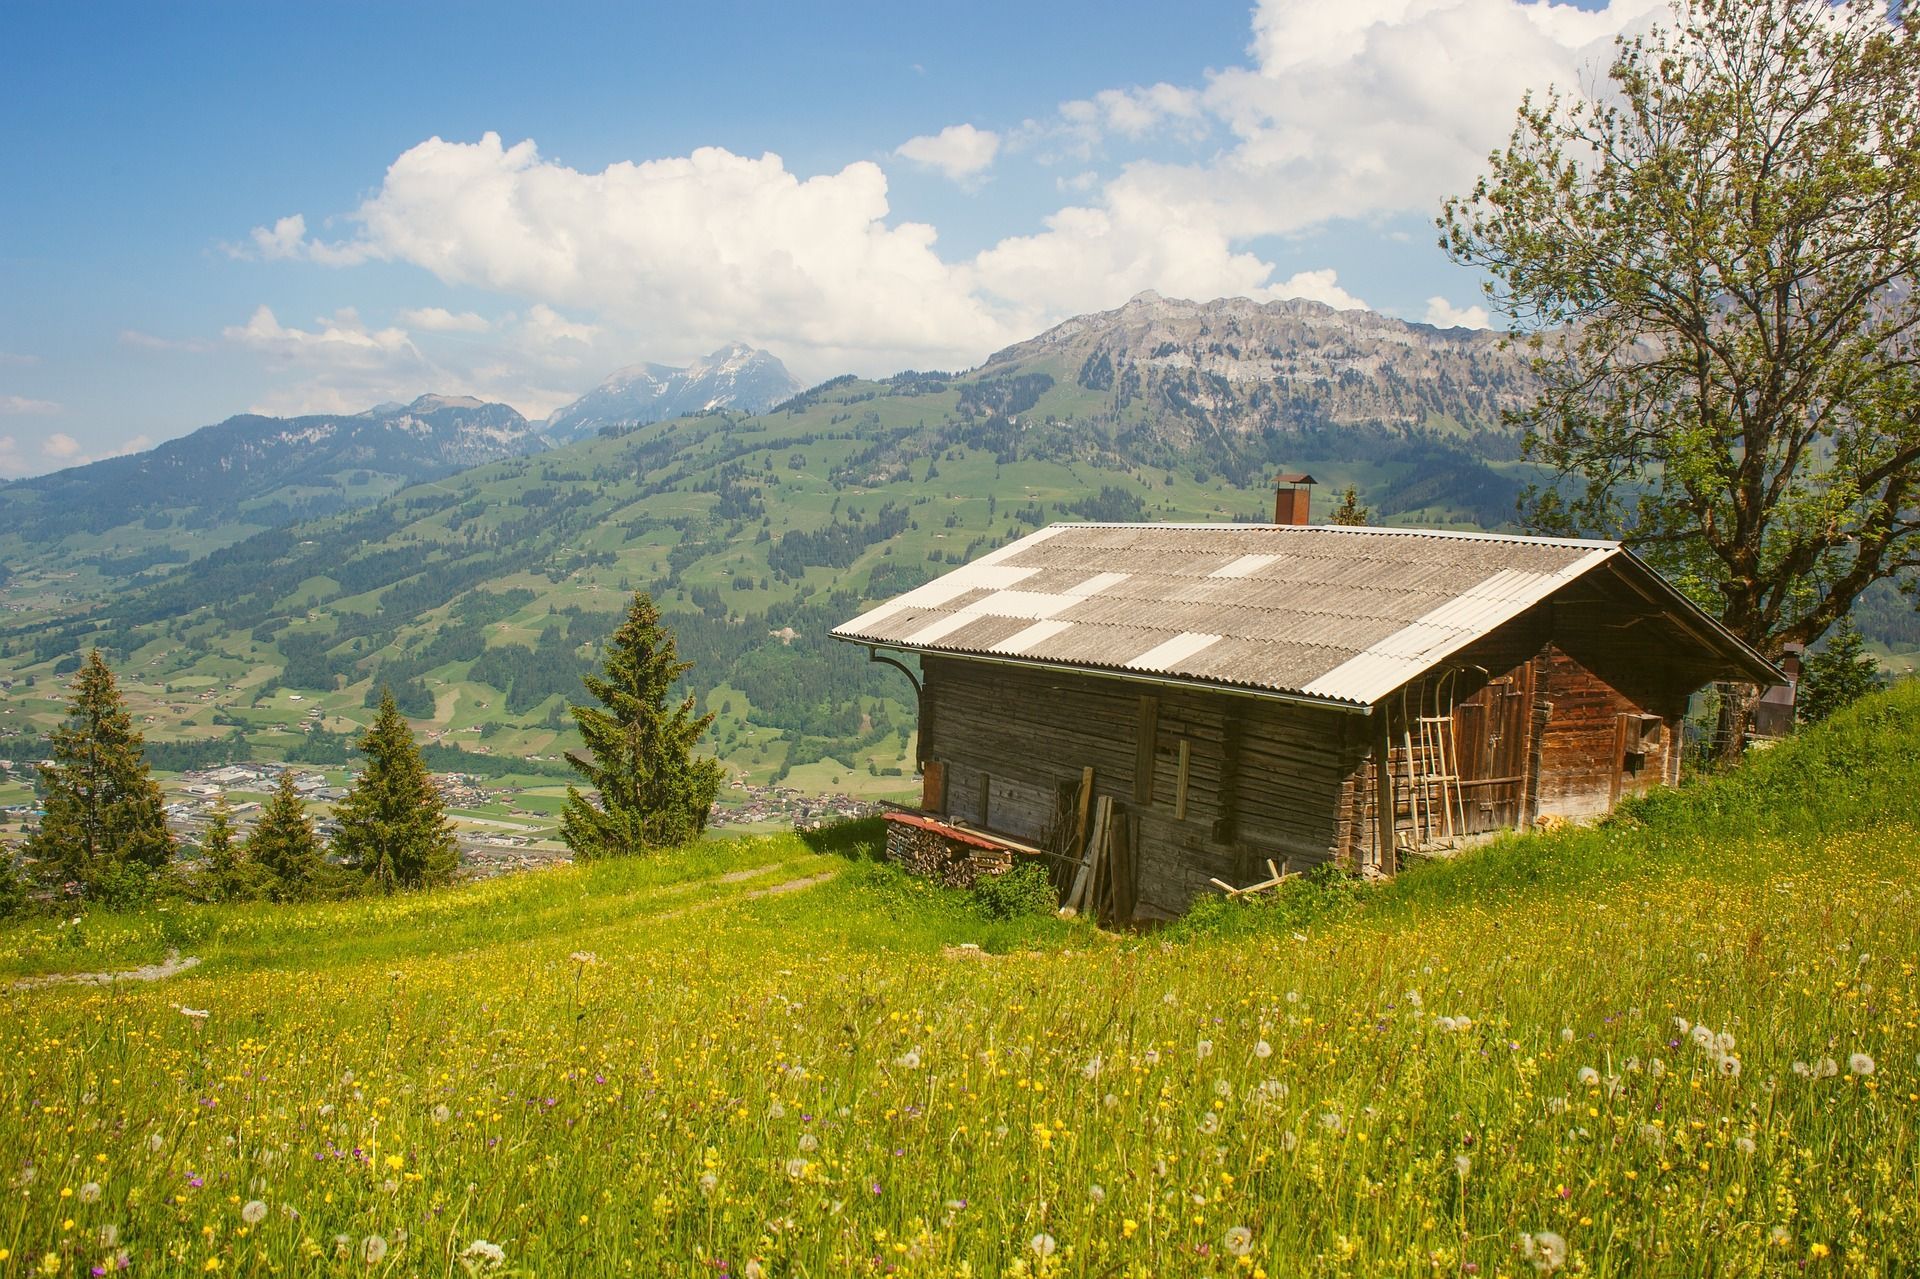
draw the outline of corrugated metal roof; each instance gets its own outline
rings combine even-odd
[[[1616,542],[1427,530],[1321,526],[1085,524],[1050,526],[878,606],[834,629],[837,639],[906,649],[1095,668],[1228,685],[1365,707],[1609,560],[1630,557]],[[1705,623],[1742,663],[1765,668],[1764,660],[1696,610],[1694,624]],[[1678,608],[1692,608],[1667,586]]]

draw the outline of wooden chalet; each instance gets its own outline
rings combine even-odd
[[[1170,918],[1205,891],[1243,886],[1332,861],[1361,874],[1393,874],[1405,855],[1554,816],[1576,818],[1604,813],[1621,797],[1679,777],[1683,720],[1691,694],[1712,680],[1776,684],[1781,673],[1616,542],[1286,523],[1271,525],[1054,525],[852,618],[832,633],[881,659],[917,653],[923,805],[893,822],[891,855],[950,880],[1005,867],[1011,854],[1047,855],[1070,902],[1115,920]]]

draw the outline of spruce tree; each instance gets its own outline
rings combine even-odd
[[[1356,486],[1349,485],[1346,489],[1340,504],[1331,517],[1331,521],[1334,525],[1355,527],[1367,525],[1370,512],[1368,508],[1360,505]]]
[[[1819,651],[1807,654],[1796,693],[1796,714],[1803,723],[1819,723],[1843,707],[1880,687],[1882,680],[1876,660],[1865,652],[1864,641],[1850,619],[1842,619]]]
[[[208,896],[215,900],[224,901],[242,900],[249,895],[244,868],[246,864],[241,847],[234,837],[231,806],[223,793],[216,799],[206,827],[199,840],[199,854],[203,863]]]
[[[383,689],[375,719],[356,744],[366,763],[347,798],[334,811],[339,827],[332,844],[346,866],[360,871],[384,891],[431,886],[449,881],[458,865],[458,848],[438,791],[390,690]]]
[[[692,664],[679,661],[675,641],[647,593],[634,595],[626,620],[611,638],[600,677],[584,676],[585,688],[601,706],[573,704],[568,708],[586,743],[586,755],[568,751],[567,760],[599,792],[597,803],[570,785],[561,825],[562,838],[578,857],[590,859],[687,844],[703,831],[723,773],[717,759],[695,759],[692,750],[715,716],[695,716],[692,694],[670,708],[670,690]]]
[[[277,788],[263,810],[262,815],[246,843],[244,855],[272,876],[271,895],[277,900],[296,900],[311,894],[323,864],[320,841],[295,788],[292,769],[282,771]]]
[[[127,869],[152,873],[169,864],[175,845],[165,826],[163,797],[144,760],[142,737],[122,703],[113,674],[95,649],[82,665],[74,681],[67,721],[52,734],[51,762],[40,767],[45,815],[22,851],[58,879],[95,886],[112,873]]]

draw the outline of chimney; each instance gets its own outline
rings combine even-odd
[[[1308,525],[1310,520],[1311,488],[1316,482],[1310,474],[1288,472],[1278,476],[1276,482],[1275,510],[1274,521],[1275,525]]]

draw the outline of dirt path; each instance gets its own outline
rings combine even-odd
[[[106,985],[121,981],[151,982],[167,979],[196,966],[202,961],[196,956],[181,956],[178,950],[171,950],[162,962],[119,971],[42,975],[19,979],[13,983],[15,989],[28,989],[65,984]]]
[[[813,875],[750,891],[742,894],[740,900],[749,900],[804,890],[834,878],[836,871],[828,870]]]

